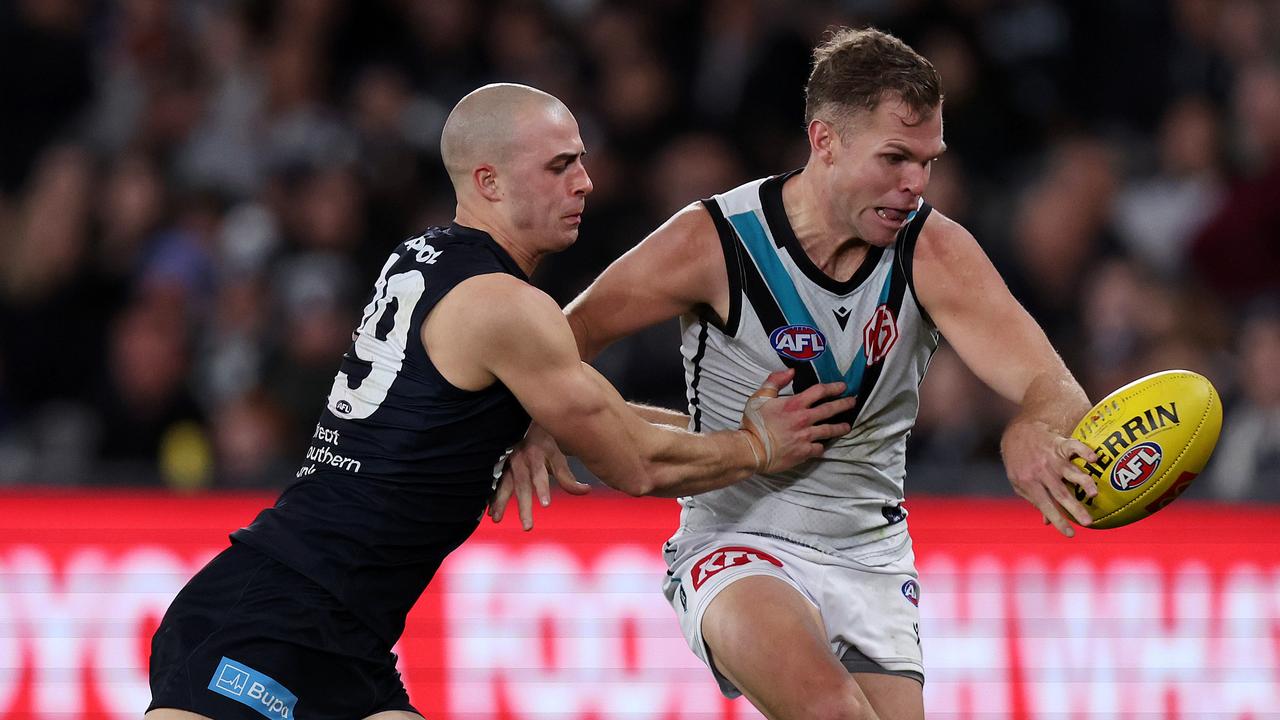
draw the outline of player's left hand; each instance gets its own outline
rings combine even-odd
[[[524,530],[529,531],[533,526],[533,497],[536,493],[540,506],[547,507],[551,502],[549,475],[555,478],[560,488],[573,495],[582,495],[590,492],[590,485],[577,481],[569,467],[565,456],[554,439],[538,425],[534,424],[508,459],[497,488],[488,508],[488,514],[495,523],[502,521],[512,494],[516,497],[518,513]]]
[[[1065,481],[1083,490],[1086,498],[1093,498],[1097,493],[1097,487],[1092,477],[1071,462],[1072,457],[1081,457],[1091,462],[1097,461],[1096,452],[1076,439],[1059,435],[1042,422],[1015,420],[1005,431],[1001,440],[1001,451],[1008,477],[1017,494],[1032,503],[1041,513],[1046,523],[1051,524],[1064,536],[1073,537],[1074,531],[1067,517],[1068,513],[1079,525],[1086,526],[1092,522],[1089,512]]]

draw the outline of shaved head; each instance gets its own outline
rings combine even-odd
[[[525,85],[502,83],[483,86],[462,98],[450,113],[443,127],[440,145],[443,161],[456,191],[460,193],[470,184],[470,174],[478,166],[484,164],[503,165],[522,144],[520,134],[521,127],[538,112],[569,115],[569,110],[560,100],[545,92]]]
[[[441,154],[452,183],[457,201],[455,223],[487,232],[526,266],[531,269],[542,254],[564,250],[577,239],[579,224],[592,183],[582,161],[586,151],[572,113],[560,100],[535,88],[516,84],[492,84],[479,88],[462,98],[447,117],[441,136]]]

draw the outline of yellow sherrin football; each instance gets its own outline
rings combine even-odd
[[[1144,377],[1116,390],[1100,402],[1079,422],[1072,436],[1095,450],[1099,459],[1092,464],[1078,458],[1074,462],[1095,478],[1099,493],[1085,504],[1093,518],[1092,529],[1109,529],[1135,522],[1161,509],[1177,498],[1203,469],[1216,445],[1222,422],[1222,406],[1216,390],[1204,376],[1185,370],[1169,370]],[[1077,489],[1077,497],[1084,501],[1084,492]]]

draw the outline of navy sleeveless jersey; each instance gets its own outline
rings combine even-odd
[[[481,274],[504,273],[528,279],[512,258],[486,233],[454,224],[447,228],[435,228],[398,246],[385,263],[330,392],[296,482],[248,526],[233,533],[231,538],[250,545],[326,587],[390,644],[402,633],[405,617],[445,557],[477,528],[504,457],[528,429],[530,418],[507,388],[499,383],[475,393],[451,385],[434,366],[422,344],[420,330],[429,311],[458,283]]]

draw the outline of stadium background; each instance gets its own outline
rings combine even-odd
[[[925,649],[963,638],[957,657],[997,635],[1013,647],[1034,634],[1016,630],[929,633],[954,593],[946,578],[1061,604],[1030,619],[1077,612],[1073,582],[1095,583],[1098,602],[1144,600],[1157,631],[1125,625],[1118,637],[1156,642],[1149,655],[1117,658],[1102,678],[1090,644],[1046,650],[1047,680],[1019,664],[949,676],[947,661],[927,693],[939,717],[1038,717],[1067,712],[1052,692],[1105,687],[1070,717],[1207,717],[1209,697],[1216,717],[1280,717],[1280,549],[1271,535],[1280,515],[1280,135],[1280,4],[1271,0],[928,0],[514,1],[16,0],[0,4],[0,616],[0,708],[13,717],[71,717],[135,706],[147,624],[196,563],[292,478],[368,287],[390,246],[452,216],[451,196],[435,143],[446,112],[461,95],[485,81],[524,81],[562,97],[579,118],[594,184],[578,245],[543,265],[534,279],[562,303],[679,206],[742,181],[803,165],[802,91],[810,48],[828,25],[873,23],[898,34],[935,62],[944,79],[947,156],[935,166],[928,200],[972,230],[1094,398],[1151,370],[1185,366],[1210,376],[1226,400],[1225,433],[1208,471],[1164,519],[1070,547],[1039,534],[1032,511],[1007,499],[996,441],[1011,408],[980,386],[945,347],[934,359],[909,452],[908,498],[922,498],[912,524],[938,554],[924,574]],[[598,553],[650,551],[673,521],[668,505],[617,506],[606,497],[581,502],[612,520],[611,533],[583,541],[576,500],[560,498],[538,536],[485,527],[473,552],[507,554],[515,586],[540,566],[536,548],[568,556],[557,577],[578,577],[567,602],[623,596]],[[660,327],[609,350],[598,364],[628,397],[680,408],[685,403],[674,327]],[[607,716],[605,694],[542,696],[538,707],[452,705],[449,692],[411,686],[420,705],[444,716]],[[448,580],[410,627],[448,647]],[[505,686],[590,689],[600,678],[538,675],[519,663]],[[701,693],[709,681],[675,651],[659,656]],[[1058,590],[1027,589],[1023,563],[1042,563]],[[981,704],[991,682],[1055,691],[1012,690],[1004,707]],[[1141,686],[1153,703],[1120,711],[1115,689]],[[1049,636],[1104,641],[1110,631],[1066,626]],[[545,644],[577,636],[531,616]],[[482,661],[433,650],[431,657],[454,669]],[[586,662],[546,653],[543,664],[583,671]],[[650,634],[681,650],[660,613]],[[470,567],[463,558],[449,576],[482,577]],[[1271,644],[1232,645],[1258,633]],[[1127,577],[1158,579],[1126,590]]]

